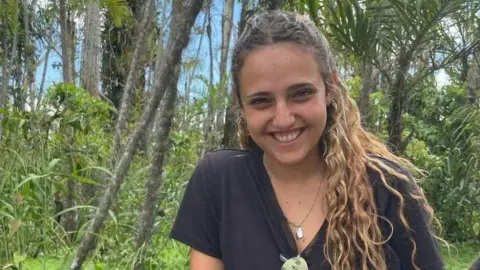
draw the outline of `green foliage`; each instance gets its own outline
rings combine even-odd
[[[13,33],[17,33],[20,23],[19,18],[20,8],[18,4],[20,2],[13,0],[0,0],[0,6],[2,7],[0,10],[0,15],[1,20],[0,25],[2,25],[2,23],[7,23],[7,28],[11,31],[6,33],[4,31],[3,34],[6,34],[7,37],[12,37]]]
[[[0,207],[0,233],[3,247],[0,252],[0,261],[11,261],[15,253],[30,257],[47,250],[63,249],[69,246],[63,239],[64,232],[58,222],[61,213],[55,211],[56,194],[65,194],[66,180],[71,179],[82,185],[99,185],[98,180],[89,177],[89,172],[99,167],[103,159],[107,157],[109,142],[106,136],[102,136],[104,126],[110,108],[100,100],[92,97],[84,90],[71,85],[60,84],[49,89],[42,108],[35,112],[20,112],[7,111],[3,123],[5,138],[0,146],[0,155],[11,157],[0,161],[0,193],[10,195],[2,197]],[[76,208],[84,215],[90,211],[91,207],[79,204]],[[74,209],[58,209],[64,212]],[[77,194],[77,199],[83,196]]]
[[[428,197],[442,223],[446,237],[451,240],[480,242],[480,154],[480,108],[464,106],[465,102],[465,88],[451,85],[439,90],[426,85],[417,91],[408,114],[405,116],[407,128],[406,133],[414,131],[416,136],[407,147],[406,153],[417,165],[428,172],[428,177],[423,184]]]
[[[447,248],[443,248],[442,251],[443,258],[446,266],[446,269],[451,270],[464,270],[469,268],[473,263],[478,256],[480,256],[480,248],[476,245],[470,245],[460,244],[462,245],[457,245],[449,251]]]
[[[119,27],[123,25],[126,21],[131,20],[132,15],[129,10],[129,7],[127,1],[123,0],[104,0],[100,2],[102,7],[106,9],[109,15],[113,20],[115,27]]]

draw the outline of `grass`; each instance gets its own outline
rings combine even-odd
[[[444,260],[446,267],[446,269],[451,270],[466,270],[475,260],[480,254],[480,247],[477,246],[475,247],[471,245],[460,244],[450,249],[450,255],[446,247],[442,251]]]

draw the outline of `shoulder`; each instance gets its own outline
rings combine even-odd
[[[212,164],[216,166],[227,165],[234,163],[243,162],[247,159],[252,158],[253,154],[250,150],[232,149],[227,148],[225,149],[220,149],[209,152],[207,152],[203,159]]]
[[[209,152],[207,152],[203,158],[199,161],[198,166],[202,168],[207,170],[212,173],[215,172],[219,172],[231,169],[249,163],[253,158],[253,154],[250,150],[232,149],[220,149]]]
[[[200,173],[213,184],[222,182],[227,179],[233,179],[237,176],[239,176],[245,171],[249,171],[253,168],[255,154],[251,150],[231,149],[220,149],[205,153],[204,158],[201,158],[196,167],[195,172]]]

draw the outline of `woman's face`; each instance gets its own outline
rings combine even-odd
[[[286,165],[294,165],[318,154],[318,143],[324,131],[327,117],[326,110],[327,105],[326,100],[327,95],[324,82],[318,65],[312,52],[292,43],[278,43],[260,47],[248,53],[244,60],[244,64],[239,75],[239,86],[242,105],[242,115],[246,121],[250,136],[268,157]]]

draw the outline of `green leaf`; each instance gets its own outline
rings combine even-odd
[[[55,167],[58,163],[59,161],[60,163],[61,159],[52,159],[54,160],[50,161],[49,165],[47,167],[47,172],[52,172]]]
[[[72,174],[69,175],[63,174],[60,175],[63,176],[67,178],[72,178],[78,182],[85,183],[85,184],[100,185],[95,180],[81,176]]]
[[[24,254],[18,252],[14,252],[14,264],[20,267],[20,264],[28,257],[26,256],[28,255]]]
[[[29,176],[16,186],[14,190],[17,191],[18,191],[20,187],[21,187],[27,183],[35,179],[38,179],[46,177],[46,176],[50,176],[50,174],[38,175],[30,174]]]

